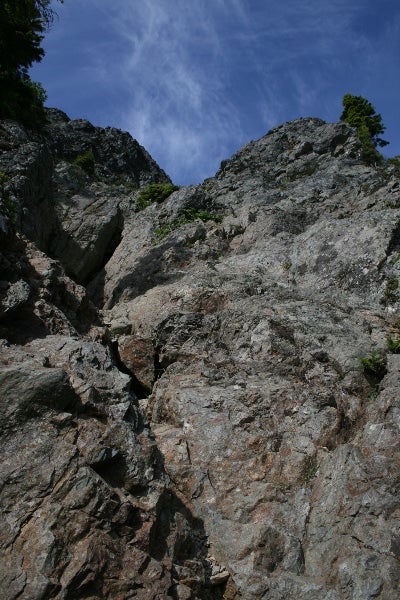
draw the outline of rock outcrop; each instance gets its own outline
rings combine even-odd
[[[139,205],[140,188],[150,183],[169,183],[168,177],[128,134],[69,119],[54,109],[47,136],[33,135],[12,123],[1,124],[1,177],[0,388],[3,460],[2,464],[1,595],[8,599],[158,598],[342,600],[397,599],[400,594],[399,397],[400,353],[400,174],[397,165],[366,166],[360,159],[360,143],[352,127],[304,118],[278,127],[223,162],[215,177],[172,193],[165,202]],[[93,162],[85,170],[76,158],[92,150]]]

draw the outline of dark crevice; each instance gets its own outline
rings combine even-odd
[[[325,445],[327,449],[331,451],[335,449],[339,445],[348,443],[351,439],[354,431],[354,423],[340,410],[338,417],[338,421],[334,435],[326,441]]]
[[[116,229],[107,245],[102,258],[98,265],[85,277],[84,277],[80,283],[84,286],[87,286],[105,267],[113,255],[115,251],[121,242],[122,238],[123,228],[123,223],[120,223]]]
[[[138,573],[141,575],[145,572],[149,565],[151,561],[151,557],[149,556],[147,556],[143,562],[143,563],[138,569]]]
[[[164,372],[166,367],[160,362],[160,356],[158,352],[156,350],[154,357],[154,372],[155,376],[154,377],[154,382],[155,382],[159,379],[160,379]]]
[[[126,467],[124,457],[118,454],[114,458],[100,462],[94,463],[91,466],[94,471],[108,484],[112,487],[123,487],[126,474]]]
[[[389,243],[387,247],[386,254],[388,256],[394,252],[399,250],[400,248],[400,223],[398,223],[392,233]]]
[[[151,391],[142,384],[135,375],[123,362],[120,357],[118,347],[118,342],[116,341],[110,343],[110,347],[111,353],[117,367],[122,373],[127,374],[130,378],[130,391],[139,399],[143,399],[148,397]]]

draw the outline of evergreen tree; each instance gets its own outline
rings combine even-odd
[[[0,0],[0,118],[11,118],[33,127],[39,127],[45,123],[46,119],[43,105],[46,98],[45,92],[39,83],[32,82],[28,74],[28,70],[34,62],[38,62],[43,58],[44,54],[41,44],[45,32],[53,20],[54,13],[50,6],[50,0]]]
[[[377,136],[385,131],[385,127],[383,124],[381,115],[376,113],[376,110],[368,100],[360,96],[356,96],[349,94],[345,94],[342,101],[343,109],[340,120],[348,123],[357,129],[358,135],[362,143],[363,158],[369,163],[373,163],[382,160],[382,156],[377,150],[377,146],[382,147],[390,143]]]

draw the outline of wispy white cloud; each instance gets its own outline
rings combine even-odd
[[[178,184],[196,182],[214,173],[221,159],[231,154],[242,144],[284,121],[301,116],[318,116],[331,120],[339,118],[341,97],[347,91],[368,96],[377,79],[384,90],[384,61],[395,71],[398,51],[387,57],[388,47],[398,50],[400,9],[393,8],[394,18],[389,18],[384,10],[378,11],[374,0],[284,0],[198,0],[190,4],[185,0],[86,0],[84,7],[94,18],[93,31],[86,29],[80,39],[82,57],[75,74],[82,96],[91,89],[92,108],[105,124],[110,123],[129,130],[150,152]],[[74,5],[65,3],[62,9],[76,16],[79,11]],[[385,6],[397,7],[397,0],[381,0]],[[382,21],[379,31],[375,26],[374,15],[380,15]],[[65,76],[72,88],[73,78],[67,70]]]
[[[172,5],[160,0],[144,0],[127,4],[118,0],[114,3],[111,23],[117,33],[125,39],[126,51],[113,72],[112,79],[123,79],[125,90],[130,90],[130,106],[125,106],[125,113],[119,117],[121,126],[129,129],[173,177],[190,182],[190,173],[197,172],[198,180],[216,170],[231,138],[242,140],[239,110],[226,97],[226,69],[224,51],[218,26],[219,19],[227,18],[228,8],[224,3],[210,11],[208,2],[200,1],[190,6],[179,0]],[[105,61],[104,72],[109,74],[109,65]]]

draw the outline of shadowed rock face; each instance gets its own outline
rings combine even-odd
[[[14,226],[9,209],[3,209],[1,238],[0,327],[0,413],[3,451],[1,507],[2,594],[9,599],[189,598],[332,600],[396,599],[400,596],[399,401],[400,361],[395,342],[399,337],[400,176],[393,165],[365,166],[360,160],[360,144],[353,129],[344,124],[328,124],[318,119],[301,119],[278,127],[222,163],[214,179],[175,192],[166,200],[135,213],[138,186],[169,180],[141,147],[122,131],[96,128],[86,121],[71,121],[61,111],[52,111],[48,137],[34,137],[13,123],[3,123],[0,170],[8,175],[0,190],[15,207]],[[91,147],[96,161],[89,174],[72,162]]]
[[[94,126],[86,120],[70,120],[63,112],[49,108],[50,123],[46,137],[29,134],[15,123],[5,121],[0,132],[2,143],[1,170],[9,177],[8,190],[14,209],[14,219],[20,230],[43,250],[62,260],[63,266],[75,280],[85,283],[105,264],[119,242],[123,228],[122,197],[127,201],[132,191],[150,183],[162,183],[171,181],[145,150],[127,133],[110,127],[105,129]],[[88,152],[92,152],[94,163],[86,163],[86,168],[79,167],[79,160]]]

